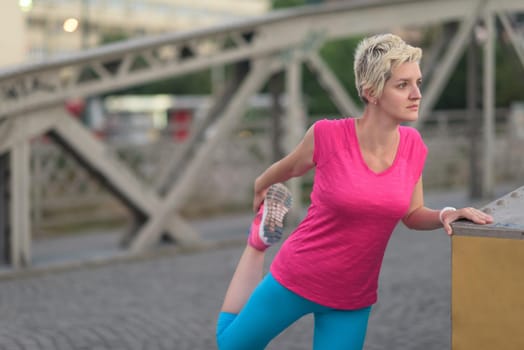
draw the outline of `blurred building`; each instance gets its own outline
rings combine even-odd
[[[0,55],[0,66],[15,64],[23,61],[27,53],[27,43],[25,25],[21,10],[15,1],[4,1],[0,6],[0,18],[2,25],[2,29],[0,32],[0,44],[2,48],[2,55]]]
[[[113,41],[134,37],[167,32],[188,30],[236,20],[242,18],[260,15],[268,11],[271,7],[270,0],[12,0],[3,2],[0,6],[0,17],[4,26],[0,38],[4,52],[0,58],[0,66],[31,60],[41,60],[54,55],[67,53]]]

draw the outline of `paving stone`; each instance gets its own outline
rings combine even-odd
[[[215,321],[225,292],[243,247],[235,245],[224,248],[99,266],[88,266],[31,277],[5,279],[0,282],[0,350],[202,350],[215,349]],[[450,348],[450,240],[442,230],[426,232],[413,232],[399,226],[394,233],[387,251],[380,279],[379,301],[372,310],[366,342],[365,350],[441,350]],[[311,349],[313,318],[307,315],[283,333],[269,345],[268,350],[284,349],[288,350]],[[436,207],[462,204],[453,193],[446,196],[431,197],[426,201]],[[213,230],[228,232],[228,219],[213,224]],[[268,264],[275,251],[273,247],[268,254]],[[244,230],[233,234],[245,235]]]

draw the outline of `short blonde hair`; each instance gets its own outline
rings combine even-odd
[[[422,57],[422,49],[406,44],[399,36],[392,34],[379,34],[363,39],[359,44],[355,52],[354,63],[355,83],[359,96],[364,103],[368,103],[363,91],[368,90],[370,94],[379,98],[382,93],[384,86],[391,76],[392,69],[403,63],[410,62],[419,62]]]

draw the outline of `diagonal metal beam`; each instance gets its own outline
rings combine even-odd
[[[40,111],[3,120],[0,130],[0,154],[7,152],[16,144],[22,141],[31,139],[32,138],[45,133],[56,125],[60,120],[59,114],[65,112],[63,106],[57,106],[57,107]]]
[[[353,101],[343,86],[336,77],[327,64],[323,61],[318,52],[312,52],[306,59],[306,63],[317,77],[320,84],[328,94],[342,115],[349,116],[357,116],[361,114],[361,110]]]
[[[422,75],[424,78],[426,80],[430,78],[435,70],[437,63],[440,58],[442,53],[447,45],[449,40],[449,38],[454,31],[454,28],[451,29],[452,23],[445,23],[441,28],[436,39],[430,48],[424,50],[423,60],[421,63],[422,67]]]
[[[64,114],[59,122],[53,129],[50,136],[59,144],[79,160],[90,172],[103,179],[122,200],[137,211],[147,214],[155,204],[155,196],[149,191],[145,187],[119,158],[115,152],[107,147],[104,143],[96,139],[88,129],[84,127],[76,120]]]
[[[510,20],[506,13],[498,12],[498,16],[505,30],[509,37],[513,47],[514,48],[523,67],[524,67],[524,38],[520,38],[519,42],[519,36],[514,30]]]
[[[51,137],[85,166],[87,170],[101,180],[104,185],[136,214],[146,219],[154,216],[161,206],[162,200],[151,190],[138,180],[125,164],[120,161],[115,153],[93,136],[89,130],[84,127],[76,120],[65,114],[50,133]],[[173,215],[170,221],[166,221],[163,226],[159,228],[159,234],[165,230],[181,244],[189,245],[195,243],[199,238],[196,232],[177,215]]]
[[[469,15],[461,23],[457,33],[451,41],[447,51],[444,56],[435,69],[438,73],[433,75],[429,85],[425,88],[418,120],[413,124],[416,128],[423,122],[435,105],[451,74],[453,69],[456,65],[470,40],[472,30],[477,22],[481,11],[485,6],[485,1],[478,1],[473,7]]]
[[[228,83],[214,99],[211,107],[208,111],[205,117],[201,120],[197,120],[192,130],[190,139],[180,145],[180,149],[167,160],[167,165],[164,170],[160,175],[157,181],[156,188],[159,193],[165,194],[172,184],[175,182],[185,165],[190,159],[195,150],[205,137],[208,128],[223,111],[227,104],[238,88],[240,84],[247,74],[249,70],[249,62],[239,62],[234,67],[232,77],[228,79]]]
[[[19,169],[23,164],[24,146],[27,141],[37,136],[53,130],[50,135],[69,151],[73,150],[74,155],[79,158],[89,171],[102,179],[104,184],[134,211],[140,212],[145,217],[150,216],[161,201],[156,195],[149,191],[128,171],[126,166],[114,159],[114,155],[105,144],[94,137],[89,131],[68,115],[63,106],[59,105],[52,108],[4,120],[0,141],[0,154],[10,152],[10,168]],[[16,213],[16,218],[12,218],[17,234],[12,240],[12,263],[16,265],[26,265],[30,259],[30,236],[23,227],[24,223],[23,219],[27,205],[23,200],[23,196],[19,195],[13,205],[18,208],[11,213]],[[177,215],[173,215],[166,227],[166,231],[181,245],[191,245],[199,239],[197,232]],[[28,182],[23,179],[31,173],[22,169],[12,180],[17,182],[12,189],[16,193],[29,188]],[[23,184],[28,185],[19,188]]]
[[[197,172],[202,171],[203,166],[210,160],[210,155],[213,151],[228,135],[233,126],[238,123],[245,110],[249,98],[260,89],[272,73],[271,66],[271,59],[267,58],[262,58],[253,62],[250,71],[215,123],[211,128],[212,132],[199,148],[193,159],[186,167],[184,173],[180,175],[179,179],[169,191],[163,201],[154,214],[142,228],[136,238],[131,244],[131,251],[138,251],[142,250],[157,240],[165,223],[176,209],[178,209],[194,186]]]

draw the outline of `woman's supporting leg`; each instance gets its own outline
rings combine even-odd
[[[274,279],[272,275],[268,274],[255,290],[240,313],[236,314],[224,312],[220,313],[217,328],[217,343],[220,350],[262,350],[273,339],[291,324],[307,313],[317,312],[326,308],[305,299],[287,289]]]
[[[355,310],[335,310],[333,309],[328,311],[315,313],[315,322],[314,341],[313,350],[361,350],[363,349],[371,306],[366,308]]]

